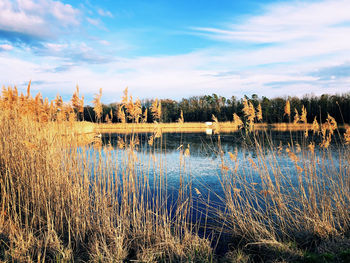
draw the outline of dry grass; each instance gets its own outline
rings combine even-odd
[[[16,89],[4,88],[0,103],[0,260],[17,262],[76,261],[99,262],[118,262],[129,260],[146,262],[165,261],[207,262],[214,260],[210,239],[199,237],[197,230],[201,227],[191,220],[194,213],[192,191],[201,192],[190,184],[184,184],[184,178],[190,174],[184,161],[190,154],[190,146],[180,149],[180,161],[181,168],[177,201],[171,206],[167,192],[167,175],[163,173],[162,160],[156,160],[153,147],[162,146],[162,132],[201,132],[208,128],[204,123],[185,123],[182,116],[176,124],[147,123],[139,101],[133,101],[126,91],[117,115],[122,124],[93,124],[75,121],[81,112],[83,100],[79,98],[79,89],[73,94],[72,104],[64,104],[59,94],[53,103],[42,99],[40,94],[32,99],[29,84],[27,95],[19,95]],[[302,135],[299,142],[291,140],[289,145],[274,145],[268,134],[259,137],[256,131],[272,127],[261,123],[261,109],[256,111],[251,103],[245,102],[245,123],[236,115],[233,122],[221,123],[213,116],[213,128],[216,133],[246,129],[245,135],[254,146],[255,158],[249,156],[238,158],[236,153],[230,153],[227,159],[219,149],[221,173],[219,179],[225,195],[221,197],[225,207],[219,211],[210,201],[205,205],[216,212],[214,220],[219,233],[229,234],[232,238],[232,250],[223,260],[227,262],[251,262],[265,260],[272,262],[288,262],[302,259],[304,251],[316,251],[315,247],[328,247],[324,244],[347,243],[350,232],[350,204],[349,147],[349,127],[339,143],[332,147],[333,136],[338,133],[337,124],[330,115],[324,124],[307,124],[305,108],[300,115],[296,112],[293,123],[271,125],[277,129],[298,130]],[[110,145],[103,146],[95,132],[110,132],[127,133],[119,141],[119,147],[125,150],[118,156]],[[152,146],[145,150],[153,163],[145,164],[135,155],[135,149],[140,147],[137,132],[153,132],[148,142]],[[157,120],[161,118],[161,104],[156,100],[151,110]],[[287,156],[294,168],[285,170],[279,156]],[[100,113],[101,93],[95,97],[95,112]],[[149,166],[157,167],[157,173],[149,175]],[[286,105],[286,114],[290,117],[290,106]],[[321,143],[317,145],[314,139],[317,135]]]
[[[173,217],[168,209],[164,181],[160,178],[151,185],[149,181],[149,176],[146,169],[139,174],[138,161],[134,152],[135,138],[125,142],[125,155],[118,156],[108,147],[102,147],[97,140],[93,145],[97,147],[93,151],[90,145],[80,146],[79,133],[81,127],[90,131],[91,127],[85,123],[76,123],[68,113],[74,110],[60,102],[59,95],[56,105],[52,105],[51,111],[41,110],[45,104],[38,99],[31,98],[30,93],[25,97],[14,95],[14,90],[9,88],[4,91],[1,101],[0,126],[0,182],[0,261],[39,262],[56,261],[63,262],[78,261],[101,262],[119,262],[132,259],[146,262],[163,261],[181,261],[190,259],[194,261],[209,261],[212,253],[209,241],[201,238],[192,231],[192,225],[189,221],[190,203],[185,188],[183,191],[184,205],[177,208]],[[102,162],[102,154],[105,158]]]
[[[256,157],[253,158],[249,155],[237,158],[237,154],[231,153],[229,159],[222,158],[220,181],[225,195],[222,200],[226,207],[226,212],[218,211],[218,215],[226,225],[225,229],[237,240],[240,247],[254,252],[259,251],[260,256],[266,260],[271,257],[276,257],[276,249],[281,250],[277,255],[283,253],[282,259],[294,262],[303,258],[302,250],[312,250],[324,243],[333,240],[339,240],[338,244],[346,241],[350,234],[350,151],[346,144],[348,140],[349,128],[344,136],[339,138],[336,144],[330,145],[335,133],[339,133],[336,121],[329,115],[325,123],[319,125],[314,122],[312,126],[306,123],[306,112],[304,108],[302,114],[295,123],[286,125],[298,128],[300,121],[304,128],[298,141],[291,140],[287,145],[274,145],[268,134],[258,135],[254,132],[246,134],[252,143]],[[296,248],[291,250],[285,246],[286,242],[292,242]],[[292,168],[286,168],[285,158],[289,159],[292,164]],[[314,143],[315,137],[319,137],[320,145]],[[247,113],[252,108],[247,104]]]

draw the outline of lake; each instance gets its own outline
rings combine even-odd
[[[320,178],[331,178],[350,165],[342,158],[341,150],[345,147],[339,147],[341,141],[339,135],[334,138],[330,147],[326,150],[319,147],[320,139],[311,133],[306,139],[303,132],[285,132],[271,131],[247,134],[238,132],[215,135],[208,135],[204,133],[165,133],[159,138],[155,139],[152,147],[147,143],[152,134],[135,134],[138,142],[133,151],[136,173],[148,177],[151,190],[157,180],[166,186],[166,193],[171,201],[177,198],[180,185],[188,188],[194,198],[206,199],[210,197],[211,202],[218,205],[222,204],[225,196],[224,185],[229,184],[231,189],[243,196],[244,192],[253,190],[260,192],[272,185],[288,195],[297,190],[300,184],[308,184],[310,173]],[[132,135],[118,134],[103,134],[102,141],[104,146],[101,153],[102,159],[107,157],[106,149],[108,148],[108,157],[116,160],[122,170],[129,150],[118,148],[118,139],[128,142]],[[310,141],[315,142],[314,154],[309,150]]]

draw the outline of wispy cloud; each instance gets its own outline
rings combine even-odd
[[[346,0],[335,1],[312,2],[292,2],[273,4],[266,7],[263,14],[244,19],[241,23],[235,24],[228,24],[222,28],[193,28],[196,32],[201,34],[206,37],[225,42],[234,44],[243,42],[251,55],[243,59],[247,54],[243,51],[241,61],[248,61],[255,57],[254,62],[259,64],[280,63],[301,61],[303,59],[321,59],[321,56],[331,55],[334,56],[350,51],[350,11],[350,1]]]
[[[287,42],[328,37],[339,36],[340,33],[344,33],[344,28],[348,33],[350,18],[350,1],[346,0],[339,0],[337,1],[330,0],[319,2],[290,2],[270,5],[265,8],[262,15],[253,16],[247,19],[243,19],[243,22],[238,24],[227,24],[226,28],[218,28],[198,27],[194,29],[205,34],[209,37],[220,40],[233,41],[243,41],[255,43],[283,43]]]
[[[330,91],[350,91],[350,86],[347,82],[350,77],[349,65],[350,55],[350,4],[348,0],[335,1],[302,2],[298,1],[286,2],[267,5],[263,10],[262,14],[243,18],[240,23],[228,23],[221,27],[200,27],[192,28],[195,34],[224,43],[224,48],[213,48],[211,53],[216,53],[215,59],[219,64],[226,65],[230,62],[235,74],[246,75],[256,86],[257,91],[261,86],[274,88],[278,87],[287,93],[299,90],[304,93],[309,92],[325,92],[324,87],[328,87]],[[344,79],[338,82],[337,80],[340,76]],[[302,89],[295,89],[298,84]],[[265,76],[263,81],[260,76]],[[274,90],[271,94],[276,94]]]
[[[99,11],[97,11],[100,16],[108,17],[112,18],[114,17],[112,13],[110,11],[101,9],[100,7],[98,10]]]
[[[91,24],[95,26],[99,26],[101,23],[102,22],[98,19],[91,18],[87,17],[86,20]]]

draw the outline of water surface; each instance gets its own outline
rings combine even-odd
[[[136,134],[139,142],[135,149],[134,153],[137,157],[137,169],[138,173],[145,175],[150,179],[150,185],[158,178],[162,178],[167,186],[167,194],[176,196],[180,185],[190,186],[194,196],[199,195],[205,199],[209,194],[213,200],[220,202],[220,198],[224,197],[222,183],[229,181],[235,183],[238,189],[244,184],[251,184],[260,191],[265,187],[261,177],[268,175],[274,184],[279,179],[286,192],[293,187],[297,186],[299,178],[296,164],[303,169],[305,174],[312,172],[318,174],[330,173],[337,174],[344,164],[339,158],[342,147],[338,147],[341,143],[339,137],[333,139],[333,143],[327,151],[317,146],[320,142],[319,138],[311,134],[306,139],[303,132],[281,132],[271,131],[248,134],[238,132],[215,135],[208,135],[204,133],[166,133],[156,139],[151,147],[147,142],[152,134]],[[114,156],[118,156],[120,163],[127,150],[118,148],[118,137],[128,141],[132,135],[112,134],[103,134],[102,139],[104,145],[109,145],[113,147]],[[315,156],[310,152],[308,147],[311,141],[315,142]],[[288,153],[287,149],[293,151],[298,159],[297,163]],[[101,154],[104,159],[106,154]],[[187,148],[189,154],[185,154]],[[315,161],[316,155],[319,159]]]

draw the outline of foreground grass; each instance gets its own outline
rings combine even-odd
[[[167,190],[167,175],[162,172],[162,161],[151,157],[153,167],[160,169],[150,176],[148,168],[150,164],[141,164],[135,153],[136,148],[140,147],[136,126],[146,127],[153,133],[148,140],[149,148],[146,153],[153,157],[154,147],[162,147],[162,133],[167,125],[161,124],[126,124],[123,114],[128,113],[134,123],[140,119],[142,114],[138,105],[128,98],[124,99],[125,110],[118,116],[125,122],[121,125],[129,133],[119,139],[119,147],[124,149],[123,154],[117,155],[110,145],[103,146],[100,140],[91,133],[96,126],[75,121],[77,112],[57,100],[52,106],[38,97],[32,98],[29,93],[21,98],[12,90],[7,90],[0,99],[0,260],[7,262],[119,262],[124,261],[159,262],[348,262],[350,241],[350,202],[349,149],[346,144],[350,136],[350,131],[335,144],[330,144],[338,125],[329,117],[323,125],[308,124],[304,121],[306,113],[301,114],[301,119],[286,126],[303,127],[298,141],[291,140],[288,145],[274,145],[268,134],[256,135],[255,128],[264,125],[255,123],[255,111],[247,102],[246,123],[236,118],[234,123],[221,124],[214,120],[213,127],[216,133],[224,132],[226,126],[241,129],[247,149],[253,150],[256,156],[239,158],[235,152],[224,154],[218,139],[217,154],[221,159],[219,179],[224,195],[219,197],[225,206],[220,209],[201,195],[201,189],[193,189],[191,183],[185,185],[183,179],[190,173],[181,160],[190,154],[189,148],[180,150],[180,165],[183,165],[176,202],[170,205]],[[193,220],[194,202],[203,202],[209,212],[199,221]],[[198,128],[203,129],[202,124],[185,124],[181,118],[174,128],[185,129]],[[287,155],[294,166],[287,171],[279,160],[280,155]],[[160,117],[159,105],[153,105],[155,118]],[[110,126],[98,125],[102,130],[115,129]],[[201,230],[204,219],[208,232]],[[320,139],[320,144],[315,143],[316,137]]]
[[[117,262],[127,260],[137,260],[146,262],[161,261],[209,261],[212,256],[212,249],[208,240],[201,238],[192,231],[193,227],[188,218],[190,207],[187,195],[183,195],[183,205],[177,208],[173,217],[168,210],[164,181],[161,179],[151,186],[157,190],[151,192],[147,173],[141,175],[137,174],[137,162],[132,141],[126,147],[125,156],[114,156],[112,150],[104,149],[107,156],[103,161],[101,156],[102,150],[98,140],[93,144],[96,148],[93,152],[90,145],[81,146],[81,136],[76,131],[76,122],[60,119],[42,121],[35,118],[43,116],[30,113],[31,108],[42,110],[39,103],[28,95],[23,101],[3,99],[1,103],[0,126],[0,260],[7,262],[69,262],[73,261],[104,262]],[[55,113],[60,115],[62,110]]]

